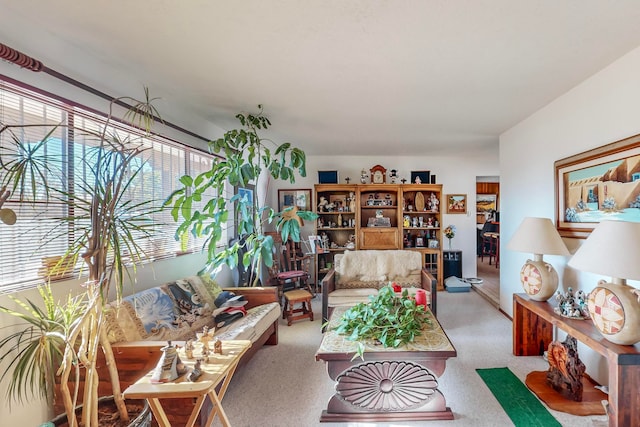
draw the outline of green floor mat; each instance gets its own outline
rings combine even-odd
[[[516,427],[561,427],[561,425],[549,412],[545,407],[529,389],[507,368],[491,368],[487,369],[475,369],[496,398]]]

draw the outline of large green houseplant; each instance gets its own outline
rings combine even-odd
[[[316,219],[318,214],[308,211],[300,211],[290,206],[279,213],[267,205],[260,206],[259,185],[252,199],[240,194],[228,195],[229,188],[246,187],[249,183],[258,181],[263,171],[271,177],[294,183],[296,172],[302,177],[306,176],[306,157],[304,152],[288,143],[278,145],[271,141],[260,137],[257,130],[266,130],[271,124],[268,118],[263,115],[262,106],[258,106],[258,114],[242,113],[235,115],[243,128],[228,131],[220,138],[209,143],[210,152],[222,155],[215,160],[210,169],[195,177],[185,175],[179,180],[184,186],[169,197],[166,203],[171,207],[174,220],[179,223],[175,238],[184,242],[189,235],[206,237],[207,262],[203,270],[214,274],[224,264],[233,270],[240,262],[251,272],[255,273],[249,280],[249,284],[258,284],[260,279],[257,273],[262,263],[269,267],[273,265],[274,238],[265,232],[266,224],[273,224],[285,242],[290,238],[294,241],[300,241],[300,227],[303,221]],[[236,234],[242,238],[230,245],[222,244],[223,231],[234,216],[236,220]]]
[[[113,285],[118,300],[122,295],[123,285],[128,277],[135,273],[135,265],[145,258],[141,244],[151,235],[156,224],[150,218],[152,213],[161,208],[161,204],[151,200],[135,202],[131,190],[144,178],[140,173],[145,166],[144,154],[151,146],[145,141],[151,130],[151,125],[159,115],[145,89],[146,98],[140,101],[127,97],[112,100],[106,120],[98,127],[72,129],[75,135],[83,137],[89,147],[83,156],[72,158],[76,162],[83,162],[86,175],[75,177],[75,188],[66,188],[58,179],[63,159],[46,150],[47,145],[56,143],[53,131],[68,124],[47,125],[0,124],[0,175],[2,183],[20,203],[35,203],[38,198],[54,199],[68,208],[66,214],[51,217],[53,226],[47,235],[52,239],[62,235],[73,234],[67,250],[50,272],[55,276],[76,265],[82,266],[82,275],[86,280],[80,317],[64,328],[55,330],[58,312],[67,313],[73,308],[69,304],[58,309],[52,308],[49,296],[44,300],[47,310],[39,312],[34,305],[22,305],[28,312],[26,316],[3,310],[28,322],[27,329],[13,336],[16,348],[33,346],[30,329],[51,339],[50,355],[62,351],[61,357],[53,364],[45,358],[38,358],[43,352],[18,351],[11,366],[19,368],[12,373],[15,387],[8,390],[16,398],[23,397],[28,388],[19,384],[30,384],[34,379],[51,378],[51,370],[59,362],[60,390],[70,427],[79,425],[75,411],[78,401],[78,392],[69,388],[70,379],[79,379],[78,369],[85,369],[84,378],[82,425],[98,427],[98,377],[96,366],[99,351],[104,351],[114,395],[121,419],[128,420],[128,415],[121,393],[115,362],[107,336],[103,308]],[[114,129],[114,107],[124,103],[132,106],[124,116],[124,121],[140,130],[139,135]],[[44,128],[44,137],[38,141],[23,140],[26,126]],[[55,335],[64,337],[54,341]]]

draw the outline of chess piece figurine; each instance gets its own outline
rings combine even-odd
[[[209,328],[205,325],[203,328],[201,336],[199,336],[199,340],[203,345],[203,355],[205,351],[209,351],[210,350],[209,346],[209,342],[214,338],[209,334]]]
[[[155,368],[150,381],[153,383],[162,383],[172,381],[186,373],[186,369],[179,357],[176,347],[172,345],[171,341],[168,341],[167,346],[160,348],[163,353],[158,363]]]
[[[201,365],[202,359],[197,359],[197,360],[192,371],[189,373],[187,377],[188,381],[193,382],[197,380],[202,374]]]
[[[203,348],[202,354],[204,362],[207,363],[209,363],[210,359],[209,357],[210,351],[208,348]]]
[[[215,339],[214,344],[214,354],[218,354],[222,355],[222,341],[218,339]]]
[[[193,358],[193,354],[194,346],[193,340],[189,339],[191,340],[187,340],[185,344],[185,352],[186,356],[188,359],[192,359]]]

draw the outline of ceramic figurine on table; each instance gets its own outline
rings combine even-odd
[[[218,339],[215,339],[214,342],[214,351],[213,349],[214,354],[221,354],[222,356],[222,341]]]
[[[179,357],[176,347],[171,344],[171,341],[168,341],[167,346],[160,348],[163,353],[151,377],[151,383],[162,383],[175,380],[180,376],[186,373],[186,369]]]
[[[188,359],[192,359],[193,358],[193,354],[194,346],[193,340],[189,339],[191,340],[187,340],[185,344],[185,352],[186,356]]]
[[[193,382],[197,380],[202,374],[201,365],[202,359],[198,359],[195,364],[193,370],[189,373],[187,377],[188,381]]]
[[[210,357],[209,359],[210,350],[207,348],[203,348],[202,353],[203,358],[204,362],[205,363],[209,363]]]
[[[199,334],[198,338],[202,344],[202,354],[204,354],[204,350],[209,351],[209,343],[213,338],[209,333],[209,327],[205,325],[205,326],[202,327],[202,334]]]

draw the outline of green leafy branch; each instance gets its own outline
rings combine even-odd
[[[399,298],[391,286],[384,286],[379,291],[377,295],[369,297],[369,303],[360,303],[346,311],[341,318],[338,324],[334,329],[340,334],[347,335],[347,339],[358,343],[358,347],[352,360],[358,357],[364,360],[365,341],[373,341],[387,347],[396,348],[412,341],[421,334],[424,326],[431,323],[428,313],[423,305],[417,305],[414,299],[408,297],[408,292],[405,288]]]

